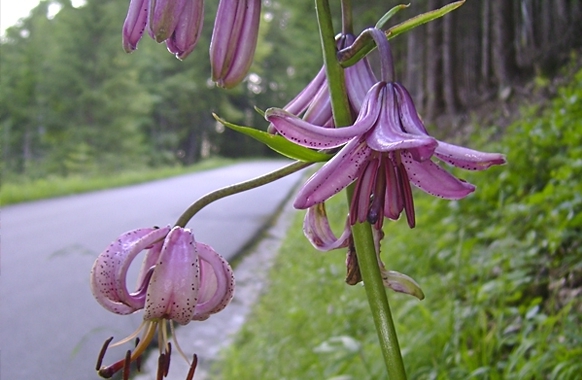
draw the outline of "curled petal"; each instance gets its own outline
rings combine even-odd
[[[304,235],[312,243],[313,247],[321,251],[328,251],[339,248],[347,247],[349,243],[349,238],[351,234],[350,226],[347,222],[344,230],[339,238],[337,238],[331,229],[327,216],[325,207],[325,203],[320,203],[308,208],[304,219],[303,228]]]
[[[365,142],[358,139],[354,139],[339,151],[339,152],[308,180],[300,190],[294,203],[294,207],[300,209],[308,208],[317,203],[323,202],[346,187],[357,178],[362,167],[366,162],[372,152]]]
[[[91,270],[91,290],[97,301],[106,309],[117,314],[129,314],[142,307],[144,302],[142,292],[146,280],[148,276],[146,271],[140,276],[142,280],[137,292],[131,295],[127,292],[126,279],[127,269],[137,254],[165,236],[170,228],[157,229],[153,228],[146,228],[129,231],[123,234],[115,241],[110,244],[97,258]]]
[[[144,321],[160,318],[171,319],[180,324],[187,324],[192,319],[197,301],[200,281],[200,267],[194,237],[190,230],[175,226],[166,237],[163,247],[148,287],[145,303]]]
[[[419,162],[413,159],[410,154],[406,152],[402,152],[402,162],[406,169],[410,182],[425,192],[431,195],[447,199],[454,200],[463,198],[474,191],[475,187],[469,183],[460,180],[449,173],[436,164],[429,160],[423,162]]]
[[[265,118],[273,124],[279,133],[289,140],[301,146],[319,149],[331,148],[341,146],[356,136],[363,134],[372,128],[378,117],[380,110],[376,100],[378,98],[381,88],[380,86],[375,86],[369,91],[364,105],[360,114],[352,126],[337,128],[327,128],[309,123],[292,114],[282,109],[272,108],[266,110],[265,114]]]
[[[498,153],[490,153],[482,152],[463,147],[450,144],[439,141],[438,146],[435,151],[436,156],[443,161],[453,166],[467,170],[483,170],[488,168],[493,165],[501,165],[506,163],[505,156]]]
[[[123,25],[122,36],[123,47],[126,52],[131,53],[137,48],[137,45],[142,36],[147,24],[149,0],[131,0],[126,18]]]
[[[227,261],[209,246],[202,243],[196,243],[200,261],[200,286],[198,298],[198,303],[195,309],[195,313],[192,318],[194,320],[205,320],[212,314],[219,312],[227,306],[233,297],[235,284],[233,271]]]

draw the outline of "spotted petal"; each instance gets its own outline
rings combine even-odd
[[[462,181],[455,177],[439,166],[429,160],[422,162],[415,161],[410,154],[406,152],[402,152],[402,162],[406,169],[410,182],[425,192],[431,195],[447,199],[454,200],[463,198],[475,190],[475,187],[469,183]]]
[[[300,190],[293,206],[299,209],[304,209],[312,206],[317,203],[321,203],[346,187],[358,177],[361,167],[368,159],[372,152],[363,140],[355,138],[345,146],[329,161],[309,179]]]
[[[110,244],[97,258],[91,271],[91,290],[97,301],[106,309],[117,314],[129,314],[143,307],[144,303],[144,292],[149,276],[146,270],[140,277],[142,281],[137,292],[130,294],[127,289],[126,280],[127,269],[137,254],[164,238],[170,229],[166,227],[161,229],[149,228],[132,230],[123,234],[115,241]]]
[[[160,318],[171,319],[180,324],[186,324],[191,321],[198,298],[200,279],[200,270],[197,250],[193,235],[190,230],[179,227],[174,227],[165,239],[160,256],[150,281],[145,302],[144,320],[150,320]]]
[[[349,223],[347,223],[340,237],[336,237],[331,228],[327,216],[324,202],[309,207],[305,215],[303,226],[303,233],[315,248],[321,251],[327,251],[348,246],[351,233]]]
[[[197,243],[197,249],[199,254],[200,264],[200,287],[198,297],[198,303],[196,306],[192,320],[205,320],[212,314],[219,312],[227,306],[233,297],[234,293],[234,274],[228,262],[208,245],[201,243]]]

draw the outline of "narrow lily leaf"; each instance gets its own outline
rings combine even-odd
[[[466,0],[461,0],[444,6],[436,10],[427,12],[416,16],[390,28],[386,32],[387,38],[392,39],[398,35],[408,31],[416,27],[434,20],[444,16],[445,15],[458,8],[465,3]]]
[[[400,4],[390,9],[387,13],[383,15],[377,23],[376,22],[375,28],[380,29],[382,29],[386,23],[388,21],[399,11],[409,7],[411,5],[409,4]]]
[[[265,111],[261,109],[256,106],[254,106],[255,111],[262,117],[264,118],[265,114]]]
[[[214,118],[225,126],[231,129],[251,137],[263,143],[275,151],[289,158],[305,162],[324,162],[329,160],[334,155],[319,152],[294,144],[281,136],[268,133],[254,128],[236,125],[222,119],[215,114],[213,114]]]
[[[385,32],[387,39],[391,39],[416,27],[444,16],[464,4],[466,0],[460,0],[444,6],[436,10],[427,12],[416,16],[390,28]],[[337,57],[342,67],[348,67],[353,65],[376,48],[374,43],[370,34],[366,33],[361,33],[356,39],[352,45],[338,52]]]

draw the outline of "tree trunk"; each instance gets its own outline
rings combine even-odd
[[[455,95],[455,86],[454,65],[455,61],[454,56],[453,35],[452,37],[453,29],[453,15],[450,14],[443,17],[443,45],[442,49],[443,83],[443,91],[446,114],[453,115],[457,112],[457,107]]]
[[[514,41],[513,4],[513,2],[505,0],[491,0],[491,7],[493,23],[492,39],[493,66],[498,85],[502,88],[510,86],[517,71],[516,67]]]
[[[439,107],[438,100],[440,97],[439,87],[440,89],[440,70],[441,52],[438,35],[438,30],[440,26],[440,19],[432,22],[428,23],[427,28],[426,51],[426,88],[427,92],[426,107],[426,114],[429,119],[434,119],[437,113]],[[428,9],[431,10],[438,8],[439,4],[439,0],[428,0]]]

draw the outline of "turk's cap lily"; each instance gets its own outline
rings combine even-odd
[[[172,323],[186,324],[193,320],[203,320],[224,308],[232,299],[234,292],[234,278],[232,270],[228,263],[208,245],[196,242],[191,230],[179,227],[163,227],[138,229],[126,232],[108,246],[97,258],[91,272],[91,290],[98,302],[108,310],[118,314],[128,314],[140,309],[144,309],[144,320],[138,329],[132,334],[118,342],[114,346],[128,342],[143,333],[134,350],[128,352],[125,358],[108,366],[100,367],[103,357],[111,339],[107,340],[98,359],[97,370],[100,375],[108,378],[122,369],[128,373],[131,362],[137,361],[152,341],[158,328],[160,351],[158,378],[167,375],[171,345],[168,341],[168,324],[171,329],[176,348],[185,357],[177,342]],[[137,290],[131,294],[127,289],[126,279],[128,268],[136,256],[143,250],[147,250],[138,279]],[[196,359],[192,362],[188,379],[192,378],[196,364]]]
[[[181,324],[186,324],[192,320],[206,319],[211,314],[221,310],[231,301],[234,290],[234,279],[232,270],[226,261],[209,246],[195,241],[192,233],[189,229],[164,227],[165,228],[148,228],[133,230],[123,234],[98,256],[91,271],[91,290],[97,301],[106,309],[118,314],[129,314],[141,309],[145,309],[144,320],[163,318],[173,320]],[[130,293],[127,288],[126,280],[129,267],[135,257],[144,249],[148,249],[140,272],[136,291]]]
[[[351,223],[370,217],[373,223],[380,221],[377,227],[381,227],[382,215],[396,220],[405,206],[410,226],[414,226],[413,208],[409,182],[430,194],[447,199],[461,199],[475,190],[474,186],[455,177],[432,161],[433,156],[455,166],[472,170],[479,170],[506,162],[502,154],[484,153],[441,142],[428,135],[403,87],[393,82],[378,82],[368,91],[359,114],[353,125],[335,129],[312,124],[280,109],[266,110],[265,117],[281,135],[299,145],[315,149],[324,149],[342,146],[341,150],[306,182],[299,192],[294,204],[296,208],[304,209],[323,202],[355,181],[359,181],[356,191],[359,195],[352,202]],[[377,203],[377,213],[369,207],[371,198]]]
[[[246,75],[252,63],[257,43],[261,8],[261,0],[220,0],[215,21],[210,47],[210,55],[212,70],[212,78],[220,87],[231,88],[240,83]]]

